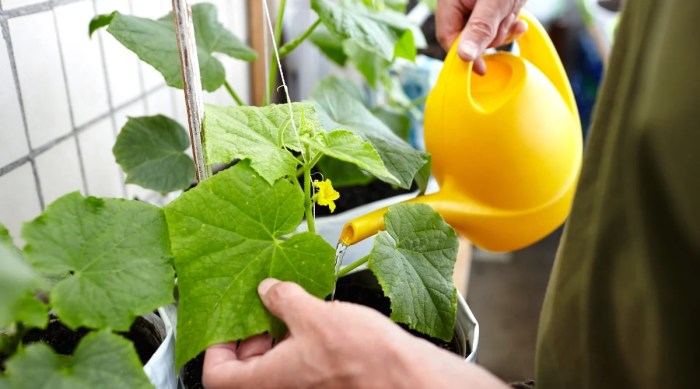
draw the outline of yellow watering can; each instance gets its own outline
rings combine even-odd
[[[415,198],[408,201],[429,204],[456,230],[479,247],[493,251],[511,251],[532,244],[556,229],[566,218],[570,208],[582,159],[582,137],[579,117],[572,91],[560,60],[545,30],[534,17],[523,11],[520,16],[530,27],[517,41],[521,55],[502,52],[484,55],[488,73],[482,77],[472,73],[472,63],[464,62],[456,54],[456,42],[448,54],[436,85],[429,95],[425,108],[424,131],[426,148],[432,155],[432,172],[440,187],[439,192]],[[354,244],[384,229],[384,208],[351,221],[344,226],[340,241],[347,245]]]

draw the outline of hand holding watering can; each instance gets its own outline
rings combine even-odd
[[[474,62],[464,62],[457,56],[457,43],[450,50],[436,85],[429,95],[425,110],[424,133],[427,151],[432,154],[432,172],[440,187],[439,192],[409,200],[429,204],[455,229],[479,247],[494,251],[511,251],[534,243],[558,227],[568,215],[581,163],[582,141],[580,122],[572,91],[560,60],[544,28],[530,15],[523,10],[519,18],[529,25],[527,31],[517,41],[520,55],[502,52],[485,55],[482,59],[488,71],[482,78],[472,73]],[[384,228],[383,216],[387,209],[381,209],[346,223],[341,236],[342,243],[349,245],[364,239]]]

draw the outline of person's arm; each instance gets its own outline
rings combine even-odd
[[[517,18],[525,0],[438,0],[438,6],[436,12],[436,36],[444,50],[448,50],[459,37],[458,55],[465,61],[475,61],[473,69],[477,74],[485,74],[486,68],[484,62],[479,57],[487,48],[500,46],[516,38],[527,30],[527,24]]]
[[[260,283],[259,292],[262,301],[270,312],[285,322],[289,329],[289,336],[273,347],[268,335],[259,335],[237,345],[233,343],[212,346],[206,352],[204,364],[203,383],[208,389],[249,388],[306,388],[315,387],[332,388],[336,387],[349,388],[506,388],[505,384],[478,366],[467,362],[453,354],[408,333],[379,313],[367,307],[343,302],[325,302],[309,294],[296,284],[269,279]]]

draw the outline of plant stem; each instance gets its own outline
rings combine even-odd
[[[369,255],[366,256],[341,269],[338,273],[336,277],[336,280],[346,274],[360,266],[365,263],[369,261]]]
[[[225,79],[224,84],[224,85],[226,89],[239,106],[244,106],[245,104],[242,100],[237,94],[229,83]]]
[[[269,94],[267,95],[268,99],[264,103],[264,105],[269,104],[272,99],[272,93],[276,90],[275,85],[277,77],[277,64],[275,47],[271,53],[268,82],[269,84]],[[274,39],[273,46],[279,44],[281,38],[283,18],[287,0],[280,0],[276,23],[275,21]]]
[[[307,165],[308,165],[309,169],[312,169],[319,161],[323,156],[323,153],[319,152],[313,158]]]
[[[312,209],[311,188],[311,182],[310,167],[304,167],[304,196],[305,214],[307,222],[308,232],[315,232],[315,222],[313,213]]]
[[[303,166],[298,168],[296,172],[296,177],[299,177],[307,168],[310,170],[318,163],[323,156],[323,153],[317,153],[313,158],[310,163],[308,163]],[[299,161],[302,162],[303,164],[303,161]]]
[[[311,34],[321,22],[321,19],[319,18],[302,34],[298,37],[291,41],[287,43],[279,49],[280,58],[283,58],[291,52],[308,38]]]

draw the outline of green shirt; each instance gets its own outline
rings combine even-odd
[[[537,388],[700,388],[700,319],[700,256],[700,0],[626,0],[604,84],[598,101],[590,138],[586,147],[582,173],[573,207],[554,267],[541,317],[537,351]]]

